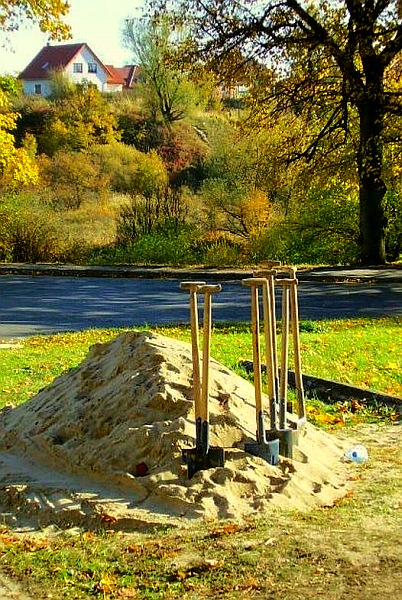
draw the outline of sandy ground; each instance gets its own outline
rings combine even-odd
[[[212,359],[210,406],[211,445],[226,448],[225,466],[197,472],[190,480],[182,457],[182,449],[194,447],[194,417],[191,349],[190,345],[148,332],[132,332],[119,335],[111,343],[95,345],[84,362],[75,369],[58,378],[28,402],[17,408],[5,408],[0,416],[0,513],[4,521],[18,527],[42,527],[52,523],[63,527],[80,526],[91,528],[104,523],[123,530],[179,524],[184,520],[238,518],[267,510],[273,505],[306,510],[318,505],[330,505],[348,490],[347,468],[342,459],[346,444],[308,424],[300,430],[299,441],[292,460],[284,457],[274,466],[244,451],[244,443],[255,439],[256,421],[253,386]]]

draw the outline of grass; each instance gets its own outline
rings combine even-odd
[[[339,321],[301,322],[302,369],[305,373],[367,388],[379,392],[402,397],[402,368],[399,349],[402,345],[402,318],[358,319]],[[0,372],[0,407],[5,404],[19,404],[24,402],[59,375],[78,365],[85,357],[91,344],[109,341],[122,330],[108,329],[29,338],[11,349],[1,350],[2,368]],[[247,376],[239,366],[239,361],[252,358],[251,336],[248,324],[215,325],[211,341],[211,353],[213,357],[241,375]],[[309,406],[311,420],[318,422],[322,414],[328,415],[327,424],[343,423],[346,414],[348,422],[357,422],[360,416],[367,418],[366,407],[362,406],[360,411],[354,410],[356,406],[326,406],[317,399],[313,399]],[[185,341],[190,342],[190,332],[187,326],[154,327],[159,333]],[[382,416],[387,416],[382,406],[378,408]],[[392,411],[387,415],[393,417]]]
[[[337,426],[335,433],[344,437],[358,435],[369,451],[370,461],[362,466],[350,465],[350,477],[355,483],[355,489],[333,507],[325,507],[306,513],[274,509],[268,514],[239,522],[198,522],[189,527],[129,533],[111,531],[106,527],[98,531],[63,531],[55,529],[22,535],[5,526],[0,528],[1,570],[22,584],[34,598],[78,599],[83,598],[189,599],[210,598],[244,599],[257,598],[299,599],[312,598],[366,600],[384,595],[398,596],[402,587],[402,557],[400,550],[402,463],[402,446],[397,442],[395,425],[385,425],[383,416],[378,414],[375,425],[355,425],[352,429]],[[355,383],[402,396],[401,369],[392,367],[400,355],[401,319],[335,321],[301,324],[303,370],[312,374]],[[24,402],[58,375],[79,364],[92,344],[111,340],[121,330],[95,330],[86,332],[29,338],[14,348],[1,349],[2,367],[0,376],[1,404]],[[251,339],[247,324],[217,326],[212,335],[212,355],[230,368],[238,369],[238,360],[251,358]],[[171,326],[156,331],[189,342],[190,335],[187,327]],[[312,400],[309,411],[321,415],[335,414],[326,412]],[[373,416],[361,413],[359,421],[373,420]],[[322,423],[333,428],[334,422],[324,417]]]
[[[400,522],[402,508],[399,492],[402,481],[402,450],[400,444],[391,444],[387,446],[369,445],[371,460],[364,467],[351,467],[351,478],[357,480],[355,491],[332,507],[316,509],[306,514],[275,509],[263,516],[240,522],[199,522],[190,527],[145,532],[126,533],[107,531],[89,532],[44,532],[34,535],[18,535],[4,528],[0,532],[0,548],[3,571],[24,583],[34,598],[78,599],[83,598],[191,599],[208,598],[246,599],[253,598],[281,598],[289,599],[321,598],[332,599],[349,598],[366,600],[384,595],[399,597],[402,581],[402,556],[400,552]]]

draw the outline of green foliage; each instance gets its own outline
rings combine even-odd
[[[46,213],[35,209],[35,204],[30,197],[26,197],[24,203],[21,197],[10,195],[0,197],[0,260],[14,262],[25,262],[32,263],[57,261],[60,254],[60,244],[58,234],[54,226],[50,223]]]
[[[146,152],[159,147],[161,139],[161,124],[145,116],[136,110],[127,110],[117,113],[119,131],[121,134],[121,141],[125,144],[135,146],[139,151]]]
[[[180,193],[167,188],[159,193],[149,196],[135,196],[130,203],[120,209],[120,213],[117,223],[117,245],[127,246],[139,240],[142,236],[162,231],[165,232],[174,232],[184,225],[186,214],[186,205]]]
[[[124,144],[116,142],[105,146],[96,146],[91,149],[91,154],[99,166],[99,168],[103,175],[109,178],[111,187],[114,191],[129,194],[133,196],[138,194],[148,198],[160,194],[167,184],[167,174],[166,169],[160,157],[153,151],[146,154]]]
[[[201,104],[203,100],[198,87],[174,64],[173,57],[175,53],[175,41],[172,32],[171,25],[166,18],[160,17],[158,19],[148,20],[139,20],[131,19],[127,20],[124,35],[125,45],[132,50],[136,60],[141,66],[141,81],[139,85],[144,103],[152,120],[160,119],[168,125],[189,115],[194,108]]]
[[[119,135],[117,131],[117,120],[110,105],[95,86],[88,84],[81,84],[76,86],[75,91],[67,98],[61,99],[51,105],[51,112],[46,121],[38,142],[43,152],[50,156],[61,150],[70,151],[77,151],[88,149],[94,144],[108,144],[118,139]]]
[[[166,264],[173,265],[192,264],[193,258],[191,243],[193,233],[190,227],[176,227],[166,224],[163,228],[141,236],[135,243],[126,248],[128,262],[136,264],[145,264],[156,265]]]
[[[402,254],[402,204],[401,189],[398,185],[398,189],[390,189],[385,196],[384,201],[384,210],[387,221],[386,238],[385,238],[387,257],[388,261],[394,261],[399,259]]]
[[[71,98],[73,97],[77,90],[76,85],[68,76],[61,71],[57,71],[50,72],[50,87],[51,91],[50,98],[52,100],[61,100]]]
[[[321,257],[325,257],[325,261],[329,264],[347,264],[356,263],[358,259],[358,200],[357,193],[341,183],[333,182],[328,182],[327,188],[312,187],[305,201],[300,203],[297,221],[290,236],[291,247],[290,256],[295,263],[318,263]]]
[[[42,188],[42,194],[55,210],[78,209],[85,198],[94,194],[100,195],[104,192],[108,182],[99,169],[99,165],[85,152],[75,152],[75,153],[60,151],[50,158],[45,156],[41,157],[41,172],[42,182],[46,188]]]
[[[21,92],[22,85],[21,82],[14,77],[10,75],[4,75],[0,77],[0,89],[4,92],[10,97],[18,96]]]
[[[252,240],[252,251],[254,258],[257,262],[265,259],[269,256],[293,264],[351,264],[356,263],[358,256],[358,200],[348,188],[335,182],[332,186],[328,185],[327,189],[312,187],[305,198],[301,198],[286,215],[279,215],[271,222],[269,226]]]
[[[244,257],[243,248],[237,244],[232,243],[228,240],[222,239],[204,246],[204,251],[199,254],[199,262],[206,265],[218,267],[223,267],[234,266],[242,264]]]
[[[41,145],[41,137],[52,117],[52,106],[50,102],[42,96],[36,95],[22,95],[13,100],[13,107],[18,113],[18,118],[16,122],[15,138],[18,146],[22,145],[24,138],[28,135],[35,135],[39,153],[45,152]]]

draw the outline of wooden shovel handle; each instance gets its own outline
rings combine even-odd
[[[305,409],[305,404],[303,384],[301,361],[299,325],[298,305],[297,288],[297,281],[290,287],[290,300],[291,322],[293,341],[294,363],[295,381],[298,409],[298,419],[305,419],[306,414]]]
[[[193,389],[194,401],[195,419],[200,418],[201,404],[201,384],[200,361],[199,334],[198,309],[197,294],[198,289],[206,283],[202,281],[189,282],[184,282],[180,283],[180,288],[184,291],[189,291],[190,295],[190,321],[191,333],[192,353],[193,375]]]
[[[256,413],[256,427],[258,433],[260,429],[260,416],[262,413],[262,390],[260,341],[259,334],[259,313],[258,290],[258,286],[267,282],[264,278],[243,279],[241,284],[251,288],[251,326],[253,353],[253,368],[255,395]]]
[[[288,371],[289,334],[290,304],[289,285],[283,285],[282,308],[282,338],[281,359],[280,382],[280,398],[279,415],[280,427],[281,429],[285,428],[286,419],[287,397]]]
[[[204,298],[203,329],[203,349],[202,372],[201,397],[200,410],[201,423],[204,424],[209,422],[209,399],[210,379],[209,375],[210,353],[211,324],[212,318],[212,312],[211,297],[213,293],[220,292],[223,287],[219,284],[204,284],[197,289],[198,293],[203,294]]]

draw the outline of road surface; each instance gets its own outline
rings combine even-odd
[[[188,295],[179,289],[179,279],[146,279],[95,277],[64,277],[13,275],[0,275],[0,340],[42,334],[80,330],[90,328],[127,327],[150,324],[189,322],[189,308]],[[356,317],[402,316],[402,282],[388,283],[332,283],[301,281],[299,285],[299,308],[301,320],[338,319]],[[213,321],[246,321],[250,319],[250,290],[242,286],[240,280],[222,282],[222,292],[213,296]]]

